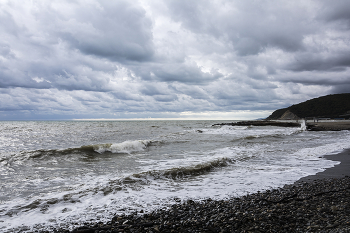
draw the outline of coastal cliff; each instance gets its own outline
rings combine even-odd
[[[316,98],[285,108],[274,111],[266,120],[295,120],[305,118],[333,118],[350,119],[350,93],[346,93],[344,94],[337,94],[324,96]]]

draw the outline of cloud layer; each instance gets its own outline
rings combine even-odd
[[[199,117],[205,117],[248,118],[265,117],[273,110],[323,95],[350,92],[350,6],[346,0],[333,2],[325,1],[238,1],[218,0],[214,1],[174,0],[117,1],[101,0],[52,1],[34,0],[30,1],[0,0],[0,119],[57,119],[90,118]]]

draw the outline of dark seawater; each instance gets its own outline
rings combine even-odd
[[[211,126],[225,121],[38,121],[21,122],[0,122],[0,231],[7,232],[65,226],[72,222],[107,221],[115,214],[129,213],[141,210],[150,211],[156,208],[165,208],[179,200],[194,199],[222,199],[290,184],[302,177],[317,173],[338,163],[323,159],[322,155],[340,152],[344,148],[349,148],[350,131],[332,132],[308,132],[300,128]]]

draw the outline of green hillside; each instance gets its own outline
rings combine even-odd
[[[337,94],[324,96],[312,99],[283,109],[279,109],[273,112],[266,120],[273,120],[280,119],[284,113],[288,110],[293,113],[300,118],[312,117],[333,118],[344,118],[349,119],[350,115],[350,92],[345,94]]]

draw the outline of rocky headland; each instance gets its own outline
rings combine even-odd
[[[350,93],[345,93],[343,94],[337,94],[324,96],[308,100],[304,102],[290,106],[286,108],[279,109],[274,111],[266,120],[287,120],[310,119],[350,119]]]

